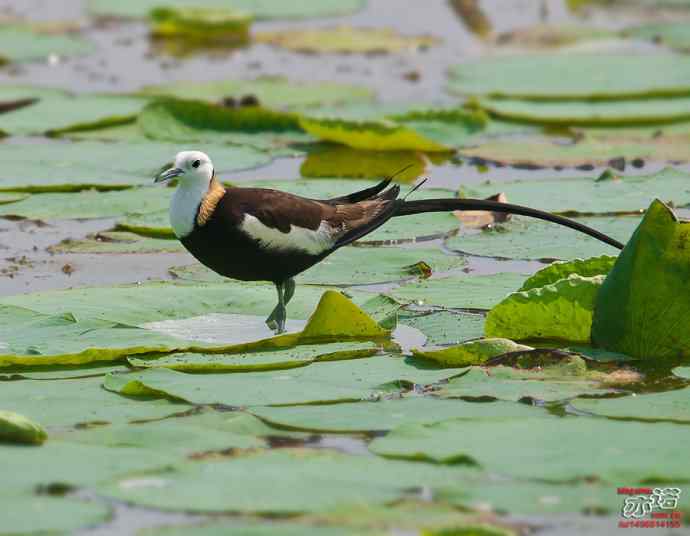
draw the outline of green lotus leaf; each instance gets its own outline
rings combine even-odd
[[[254,0],[204,0],[200,3],[193,0],[167,0],[162,4],[171,8],[182,8],[231,9],[250,13],[258,19],[297,19],[343,15],[350,14],[359,10],[364,4],[364,0],[322,0],[318,2],[296,3],[287,3],[281,0],[262,0],[258,2]],[[107,0],[89,0],[88,5],[90,11],[96,15],[143,18],[153,9],[162,5],[160,0],[124,0],[115,4]]]
[[[690,58],[669,54],[632,55],[614,54],[573,54],[567,55],[545,54],[543,55],[500,56],[467,62],[451,68],[449,88],[452,92],[467,95],[479,95],[533,99],[581,99],[677,96],[686,96],[690,94]],[[647,75],[653,72],[654,76]]]
[[[52,253],[138,253],[179,252],[185,250],[178,240],[152,238],[126,232],[102,232],[82,240],[69,239],[49,248]]]
[[[495,420],[527,418],[539,414],[542,410],[537,408],[505,402],[499,402],[488,404],[479,404],[457,400],[443,400],[435,398],[410,396],[400,399],[347,403],[332,405],[311,405],[276,407],[260,407],[252,408],[251,412],[266,422],[284,428],[322,433],[351,433],[389,430],[405,424],[433,423],[450,419],[477,420]]]
[[[174,144],[150,142],[142,143],[111,143],[95,141],[85,141],[77,143],[39,143],[19,141],[13,144],[0,144],[0,157],[4,164],[0,172],[0,190],[35,192],[71,192],[89,189],[113,190],[152,184],[154,176],[166,162],[170,162],[182,147]],[[206,148],[214,159],[217,173],[221,175],[229,171],[252,168],[268,163],[271,156],[250,147],[223,146],[216,144]],[[141,191],[137,196],[150,194],[147,200],[151,204],[155,196],[163,200],[157,205],[159,210],[167,206],[171,192],[164,188],[151,188],[150,192]],[[111,215],[112,211],[102,214],[92,211],[96,216],[71,216],[76,218],[83,217],[105,217]],[[42,212],[50,212],[48,198],[41,198],[41,203],[46,205]],[[133,203],[132,212],[137,213],[138,207]],[[63,206],[64,214],[70,214]]]
[[[669,132],[661,135],[623,129],[619,131],[597,133],[594,129],[590,129],[569,143],[564,143],[562,138],[537,135],[526,138],[501,138],[477,140],[475,146],[459,150],[461,156],[495,162],[506,165],[538,167],[620,166],[630,162],[639,166],[647,161],[663,163],[686,162],[690,160],[687,132],[681,133]]]
[[[576,399],[571,402],[576,409],[596,415],[619,419],[658,422],[666,421],[686,424],[690,423],[690,389],[686,388],[663,392],[638,394],[633,396],[605,399]]]
[[[177,353],[154,359],[144,359],[133,357],[128,358],[128,362],[133,366],[139,368],[168,368],[174,370],[186,372],[242,372],[283,369],[306,366],[317,361],[354,359],[372,356],[379,351],[379,347],[372,343],[345,342],[343,343],[317,344],[312,345],[302,344],[291,348],[277,349],[266,351],[244,352],[232,354]]]
[[[445,243],[448,248],[468,254],[507,259],[518,259],[548,261],[555,259],[571,259],[591,257],[597,255],[614,254],[618,251],[611,246],[580,232],[549,222],[521,217],[512,217],[509,221],[493,224],[481,230],[464,228],[457,234],[446,239]],[[631,236],[640,219],[636,217],[607,217],[598,217],[578,218],[577,221],[623,242]]]
[[[440,41],[431,35],[412,36],[402,35],[389,28],[358,28],[350,26],[335,26],[337,27],[261,32],[253,36],[256,42],[277,46],[298,52],[319,53],[396,53],[429,48]]]
[[[635,38],[649,40],[658,43],[658,42],[680,51],[686,51],[690,49],[690,25],[686,22],[661,22],[655,23],[653,22],[630,28],[627,28],[623,31],[624,35]]]
[[[305,134],[301,129],[296,115],[286,112],[274,111],[258,106],[231,108],[199,101],[167,98],[152,102],[144,108],[137,118],[138,125],[144,134],[151,139],[188,144],[193,142],[200,143],[224,143],[249,145],[263,149],[285,149],[291,144],[311,141],[311,137]]]
[[[42,32],[37,29],[27,25],[6,25],[0,27],[0,64],[11,62],[25,62],[39,60],[47,60],[49,56],[55,54],[65,57],[86,54],[92,50],[92,45],[83,38],[69,35],[59,35]]]
[[[367,103],[373,99],[373,92],[363,87],[352,86],[328,82],[301,83],[291,82],[281,77],[260,77],[254,80],[232,80],[205,82],[195,82],[181,81],[160,85],[146,86],[139,91],[140,95],[221,102],[224,98],[232,98],[238,101],[247,96],[254,96],[261,105],[274,109],[309,108],[317,106],[331,106],[349,103]]]
[[[42,444],[48,436],[42,426],[34,422],[22,415],[10,411],[0,410],[0,443],[5,442],[27,444]]]
[[[369,532],[363,529],[353,532],[351,528],[333,525],[323,526],[315,526],[307,525],[301,522],[275,521],[261,523],[239,520],[222,520],[198,525],[184,525],[155,527],[138,531],[138,536],[220,536],[224,534],[236,533],[245,536],[273,536],[277,534],[288,536],[350,536],[354,534],[358,536],[379,536],[377,532]]]
[[[36,94],[38,99],[33,105],[3,114],[0,128],[3,132],[13,135],[47,134],[55,136],[71,132],[97,130],[117,125],[135,122],[136,116],[149,100],[145,98],[128,96],[89,94],[75,95],[63,91],[46,89],[36,93],[31,88],[21,87],[10,87],[0,92],[0,96],[13,92],[31,96]]]
[[[81,529],[87,530],[91,527],[105,523],[111,516],[111,510],[109,505],[99,502],[70,497],[59,497],[25,493],[18,494],[8,491],[0,495],[0,499],[4,507],[2,533],[7,534],[26,534],[73,533]]]
[[[558,280],[566,278],[571,274],[575,274],[584,277],[590,277],[608,274],[615,263],[616,257],[604,255],[586,259],[575,259],[571,261],[557,261],[538,271],[527,279],[523,284],[519,291],[526,291],[547,285],[556,283]]]
[[[534,417],[525,419],[491,420],[472,422],[453,420],[427,425],[404,425],[390,432],[387,436],[376,439],[368,446],[374,453],[389,457],[422,460],[447,463],[470,460],[498,474],[520,478],[562,482],[589,477],[599,478],[613,485],[621,481],[636,483],[664,479],[678,481],[690,474],[690,468],[677,462],[683,448],[680,438],[690,434],[688,427],[664,423],[645,423],[614,421],[581,417]],[[657,453],[653,458],[648,455],[651,448]],[[510,454],[506,453],[505,445],[511,445]]]
[[[635,176],[620,176],[607,174],[598,179],[590,178],[560,178],[541,180],[520,180],[508,182],[495,182],[489,181],[462,189],[463,197],[486,197],[501,192],[505,193],[509,202],[528,206],[555,213],[566,213],[570,215],[586,215],[620,213],[641,213],[656,196],[680,207],[690,202],[687,186],[690,176],[687,172],[671,168],[667,168],[654,174]]]
[[[518,344],[511,340],[498,338],[487,338],[463,343],[458,345],[436,350],[432,349],[412,349],[413,356],[420,358],[432,360],[446,367],[466,367],[470,365],[477,365],[485,363],[488,360],[507,353],[532,349],[531,347]]]
[[[162,368],[148,369],[127,374],[111,374],[106,376],[103,385],[110,391],[132,396],[164,396],[194,404],[223,404],[233,406],[255,406],[356,401],[378,396],[386,392],[410,388],[417,384],[426,385],[454,376],[454,371],[434,368],[423,368],[415,362],[409,362],[400,357],[384,356],[341,361],[323,361],[308,366],[281,370],[257,372],[206,374],[189,374]]]
[[[358,284],[371,284],[428,277],[432,274],[442,273],[462,267],[467,262],[462,257],[445,254],[437,248],[414,248],[380,247],[373,254],[371,248],[361,247],[346,247],[339,250],[297,277],[297,283],[341,286]],[[225,279],[201,265],[192,265],[180,267],[174,267],[169,271],[177,277],[188,280],[217,282]]]
[[[414,487],[439,485],[450,480],[466,482],[478,474],[471,469],[426,467],[420,464],[386,460],[363,456],[350,456],[333,451],[308,449],[296,450],[281,449],[274,451],[263,451],[222,461],[192,462],[178,465],[171,471],[164,474],[142,473],[116,479],[111,483],[99,487],[99,493],[132,503],[167,510],[215,512],[247,512],[278,513],[321,512],[350,505],[390,503],[405,496],[405,490]],[[296,494],[295,489],[305,490]]]
[[[656,200],[651,204],[642,221],[606,278],[596,298],[596,305],[592,327],[592,340],[595,344],[608,350],[624,353],[639,359],[680,359],[690,357],[690,346],[687,304],[686,296],[689,290],[690,256],[688,252],[690,241],[690,223],[680,222],[670,209],[660,201]]]
[[[605,276],[583,277],[572,273],[566,278],[549,285],[525,291],[514,292],[496,306],[488,313],[485,326],[486,337],[502,337],[517,340],[560,340],[581,343],[589,342],[595,303]]]
[[[197,7],[192,8],[157,7],[150,11],[149,18],[152,24],[151,33],[155,38],[169,38],[228,44],[240,44],[248,42],[252,15],[230,9]]]
[[[437,394],[443,397],[456,398],[473,401],[499,400],[510,401],[535,400],[549,402],[561,401],[584,395],[604,395],[618,392],[617,387],[640,378],[634,374],[629,377],[620,374],[609,374],[587,369],[584,359],[571,354],[564,361],[531,368],[526,367],[522,368],[500,365],[487,368],[472,367],[466,374],[450,380],[447,384],[440,386]]]
[[[437,306],[453,308],[480,309],[489,309],[498,303],[507,295],[519,287],[524,279],[524,275],[508,272],[489,275],[462,275],[428,279],[418,283],[411,283],[405,284],[387,293],[401,303],[412,303],[419,306]]]
[[[690,97],[679,97],[677,98],[656,98],[640,100],[570,101],[544,101],[501,99],[481,99],[478,104],[484,110],[501,119],[530,122],[549,125],[561,125],[618,126],[662,123],[690,119]]]
[[[449,310],[431,311],[409,311],[405,310],[398,313],[398,323],[415,328],[426,336],[426,344],[433,345],[440,345],[457,344],[466,340],[481,337],[484,333],[484,316],[480,314]]]

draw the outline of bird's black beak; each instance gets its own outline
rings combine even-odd
[[[155,178],[154,182],[157,183],[164,182],[174,178],[185,173],[181,168],[171,168],[161,173]]]

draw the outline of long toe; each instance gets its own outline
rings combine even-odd
[[[279,330],[279,323],[273,318],[269,317],[265,322],[269,329],[276,332]]]

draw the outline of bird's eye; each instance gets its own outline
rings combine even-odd
[[[200,165],[200,160],[195,160],[192,165],[194,168],[198,168]]]

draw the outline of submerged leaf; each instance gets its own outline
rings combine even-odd
[[[682,359],[690,356],[690,314],[687,297],[690,290],[690,223],[679,221],[672,211],[659,200],[655,200],[650,206],[642,221],[605,280],[596,299],[596,306],[592,328],[592,340],[596,345],[641,359]]]
[[[490,311],[486,318],[485,330],[487,337],[502,337],[518,340],[559,340],[585,343],[589,342],[595,301],[605,276],[583,277],[572,273],[566,278],[549,285],[525,291],[514,292]]]

